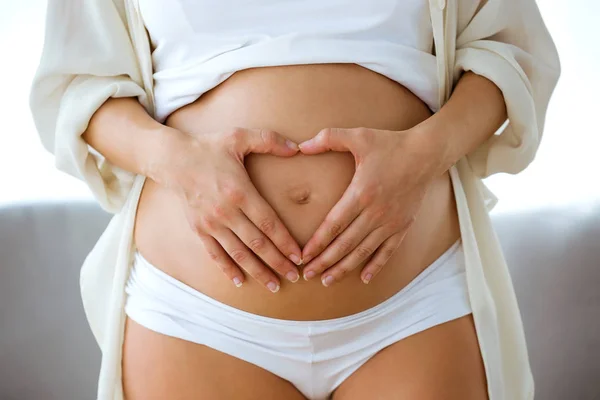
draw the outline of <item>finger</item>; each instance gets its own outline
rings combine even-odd
[[[354,250],[335,265],[329,269],[325,271],[321,278],[322,281],[325,286],[329,286],[334,283],[338,282],[349,272],[355,269],[370,259],[389,236],[389,233],[386,233],[384,228],[378,228],[369,234]]]
[[[352,142],[352,138],[354,135],[354,129],[330,128],[325,128],[312,138],[299,144],[299,147],[302,153],[309,155],[321,153],[329,151],[351,151]]]
[[[356,193],[355,184],[351,183],[344,193],[342,197],[328,214],[323,222],[305,245],[302,251],[302,260],[306,264],[320,254],[337,236],[343,232],[362,211],[360,206],[359,197]]]
[[[258,229],[269,238],[282,255],[291,260],[295,265],[302,265],[302,253],[299,246],[273,209],[258,192],[254,185],[250,184],[244,189],[247,194],[247,200],[239,205],[241,210]]]
[[[299,278],[299,274],[297,268],[290,260],[283,256],[279,250],[272,243],[245,215],[240,212],[237,217],[233,218],[230,225],[230,229],[240,238],[245,245],[263,260],[265,264],[282,276],[285,276],[290,282],[296,282]]]
[[[398,248],[404,238],[406,231],[404,231],[393,235],[383,242],[372,258],[363,269],[361,273],[361,279],[366,285],[380,272],[383,267],[389,260]]]
[[[280,287],[280,283],[278,277],[253,254],[246,246],[233,232],[228,229],[222,229],[214,236],[232,260],[244,270],[258,282],[274,293],[278,291]]]
[[[201,234],[199,237],[207,253],[210,257],[227,277],[233,282],[236,287],[241,287],[245,279],[245,277],[241,269],[236,265],[218,242],[212,236]]]
[[[346,229],[318,256],[305,266],[303,273],[306,280],[310,279],[325,271],[348,255],[355,251],[357,246],[372,230],[372,221],[367,217],[365,213],[361,213]]]
[[[235,128],[231,133],[237,151],[245,155],[252,153],[267,153],[279,156],[291,156],[295,154],[299,151],[298,145],[294,142],[286,138],[277,132],[271,130],[261,129],[253,129]]]

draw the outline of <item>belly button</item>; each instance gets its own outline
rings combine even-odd
[[[295,187],[287,191],[287,194],[292,201],[297,204],[309,204],[310,200],[311,191],[307,187],[304,186],[300,187]]]

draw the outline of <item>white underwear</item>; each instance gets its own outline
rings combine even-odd
[[[340,384],[380,350],[411,335],[471,313],[466,281],[462,245],[458,241],[399,292],[376,306],[356,314],[334,319],[315,321],[290,321],[260,316],[231,307],[201,293],[159,270],[137,253],[126,289],[128,296],[125,309],[127,315],[137,323],[153,331],[206,346],[254,364],[290,382],[309,400],[326,400]]]

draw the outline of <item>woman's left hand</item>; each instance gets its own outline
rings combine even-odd
[[[302,152],[309,155],[330,151],[351,152],[355,158],[356,170],[353,179],[340,200],[327,215],[324,221],[305,245],[302,253],[305,279],[311,279],[321,272],[323,285],[329,286],[362,263],[368,261],[361,273],[362,282],[368,283],[382,268],[397,249],[415,218],[431,181],[436,175],[440,166],[438,149],[426,142],[416,129],[401,131],[391,131],[362,128],[349,129],[329,128],[321,131],[313,138],[299,145]]]

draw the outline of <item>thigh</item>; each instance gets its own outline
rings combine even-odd
[[[205,399],[216,400],[228,400],[232,399],[247,400],[278,400],[282,399],[297,400],[306,400],[292,384],[257,366],[207,347],[153,332],[127,318],[123,354],[123,386],[126,400],[201,400]]]
[[[428,329],[391,345],[379,352],[339,386],[333,396],[333,400],[358,400],[362,399],[383,400],[484,400],[488,398],[486,378],[471,314],[463,317]]]

